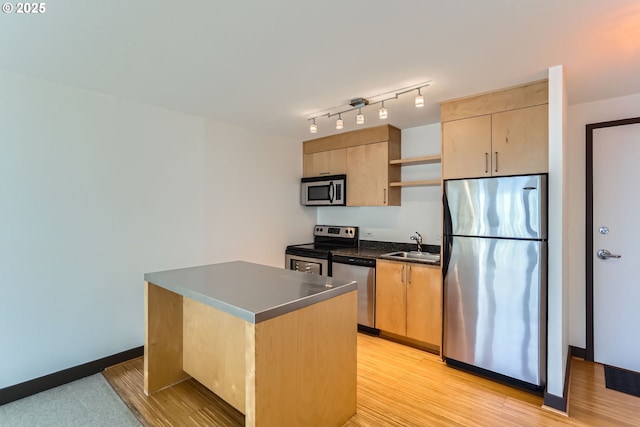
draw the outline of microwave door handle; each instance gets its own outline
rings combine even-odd
[[[332,182],[330,182],[329,187],[329,203],[332,204],[334,199],[334,183]]]

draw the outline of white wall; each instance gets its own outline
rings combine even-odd
[[[587,103],[572,105],[568,112],[568,154],[569,162],[568,166],[570,186],[567,196],[569,203],[569,238],[571,249],[569,256],[570,282],[570,344],[584,349],[586,345],[586,300],[585,225],[585,189],[586,133],[585,126],[588,124],[640,116],[640,94]]]
[[[565,367],[567,362],[568,330],[568,271],[565,264],[568,258],[567,231],[567,201],[564,197],[567,191],[566,152],[565,122],[567,100],[562,65],[549,68],[549,183],[548,204],[549,208],[548,231],[548,286],[547,309],[548,313],[547,352],[547,393],[563,397]]]
[[[284,267],[284,252],[287,245],[304,243],[312,240],[313,227],[316,223],[316,208],[304,207],[300,204],[300,178],[302,174],[302,142],[265,136],[237,126],[209,121],[206,130],[206,189],[208,193],[206,209],[207,247],[213,261],[245,260],[280,267]]]
[[[441,241],[441,222],[442,210],[440,186],[426,186],[422,187],[402,187],[402,205],[398,207],[318,207],[317,219],[319,224],[360,226],[360,239],[412,243],[409,237],[417,231],[423,235],[424,243],[440,245]],[[402,130],[402,157],[407,158],[441,154],[441,125],[438,123]],[[425,165],[402,166],[402,180],[407,181],[431,179],[440,179],[441,173],[440,163]]]
[[[282,266],[285,245],[307,238],[315,219],[315,211],[299,207],[298,191],[301,172],[301,150],[299,142],[257,134],[243,129],[105,95],[78,90],[0,70],[0,312],[0,389],[141,345],[143,341],[143,273],[234,259],[241,259]]]

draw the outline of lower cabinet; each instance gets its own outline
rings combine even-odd
[[[394,334],[440,347],[442,334],[442,283],[440,267],[413,263],[398,262],[383,260],[377,260],[376,269],[376,328]]]

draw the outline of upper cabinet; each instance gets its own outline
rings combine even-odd
[[[390,182],[396,182],[400,180],[400,170],[399,165],[389,163],[394,160],[400,159],[401,149],[401,133],[399,129],[389,125],[384,125],[307,141],[303,142],[303,173],[304,177],[340,174],[347,174],[347,206],[397,206],[401,204],[401,195],[400,188],[390,186]]]
[[[331,175],[346,174],[347,170],[347,156],[346,149],[343,148],[337,149],[306,154],[304,154],[303,165],[303,177],[310,177],[326,175]]]
[[[529,174],[548,172],[548,84],[546,80],[509,89],[441,103],[442,133],[442,159],[443,179]]]
[[[548,172],[548,104],[497,113],[492,115],[491,139],[492,143],[492,175],[505,175],[528,174]]]
[[[390,151],[396,146],[385,141],[376,143],[355,146],[347,148],[347,206],[385,206],[400,205],[400,192],[396,188],[390,189],[390,175],[399,173],[397,166],[392,170],[389,164],[389,159],[394,156]],[[394,176],[394,180],[399,179]]]
[[[489,154],[491,150],[491,116],[481,116],[477,117],[442,123],[442,174],[444,179],[490,175],[491,168]]]

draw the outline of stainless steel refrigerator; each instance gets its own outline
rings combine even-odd
[[[514,379],[526,386],[538,389],[544,386],[546,374],[546,328],[547,246],[547,175],[529,175],[522,176],[453,180],[444,182],[444,229],[443,256],[445,323],[443,354],[448,363],[477,368]]]

